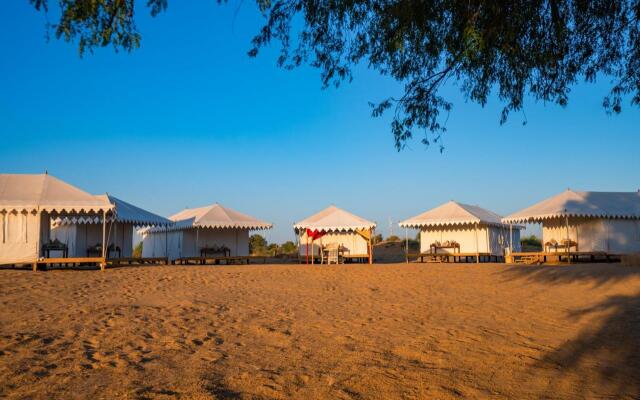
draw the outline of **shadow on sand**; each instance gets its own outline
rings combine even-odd
[[[558,348],[545,354],[536,367],[549,368],[549,365],[555,366],[556,374],[549,387],[550,395],[562,390],[564,380],[570,381],[576,392],[586,397],[603,392],[615,398],[640,398],[640,286],[637,290],[633,295],[616,295],[587,308],[569,310],[568,315],[569,322],[578,320],[584,317],[596,316],[595,323],[584,329],[574,338],[564,343]],[[594,284],[594,289],[608,283],[620,282],[635,277],[640,277],[640,267],[625,267],[618,264],[594,264],[557,267],[514,267],[500,272],[508,280],[521,280],[552,285],[581,282]]]

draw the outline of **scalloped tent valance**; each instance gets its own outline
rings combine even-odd
[[[622,219],[640,219],[640,192],[600,192],[574,191],[569,189],[561,193],[508,216],[501,220],[506,223],[539,222],[550,219],[563,217],[605,218]]]
[[[347,232],[366,229],[364,230],[374,229],[376,224],[337,207],[333,205],[297,223],[293,227],[296,232],[303,230],[309,229],[313,231],[326,232]]]

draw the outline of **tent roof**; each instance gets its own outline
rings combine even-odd
[[[450,201],[437,207],[399,223],[400,227],[415,228],[430,226],[437,226],[456,225],[471,224],[502,225],[501,218],[498,214],[478,206],[465,204],[454,201]]]
[[[99,198],[81,190],[48,174],[0,174],[0,211],[20,211],[25,210],[29,211],[38,209],[46,211],[69,212],[96,212],[113,209],[113,205],[104,198]]]
[[[173,223],[172,221],[163,217],[142,209],[108,194],[95,196],[105,199],[115,206],[115,217],[118,222],[130,223],[140,226],[169,225]]]
[[[504,222],[539,222],[546,219],[569,216],[570,217],[611,218],[640,218],[640,192],[600,192],[574,191],[569,189],[561,193],[508,216],[503,219]]]
[[[308,229],[328,232],[333,231],[352,231],[358,229],[371,229],[376,227],[375,223],[362,218],[337,207],[332,205],[325,209],[293,225],[295,230]]]
[[[260,229],[270,229],[273,225],[255,218],[215,203],[211,205],[203,207],[190,209],[186,209],[168,218],[175,222],[174,229],[186,229],[199,227],[206,228],[235,228],[255,230]]]

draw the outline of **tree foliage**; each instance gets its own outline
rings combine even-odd
[[[281,245],[280,248],[280,252],[283,254],[296,254],[297,252],[297,248],[296,244],[291,241],[287,241]]]
[[[384,240],[387,242],[397,242],[401,241],[400,237],[399,237],[396,235],[391,235]]]
[[[503,105],[499,122],[504,123],[511,112],[522,110],[526,95],[540,101],[566,105],[573,85],[582,80],[592,82],[599,78],[609,80],[611,91],[602,101],[607,112],[620,113],[624,99],[629,97],[632,105],[640,105],[640,0],[520,0],[512,1],[470,0],[347,0],[320,1],[299,0],[255,0],[265,17],[265,24],[253,40],[250,56],[256,56],[261,49],[273,42],[280,43],[279,66],[293,68],[305,64],[318,68],[324,87],[351,80],[354,67],[361,63],[404,84],[403,93],[383,99],[372,105],[372,114],[377,117],[388,111],[392,111],[391,129],[399,150],[418,132],[424,144],[440,144],[452,103],[440,94],[446,82],[455,82],[468,100],[485,106],[491,93],[496,92]],[[68,40],[78,39],[80,52],[96,47],[109,45],[129,51],[139,46],[140,36],[135,26],[134,0],[58,0],[61,11],[60,22],[54,26],[56,37]],[[167,0],[145,0],[153,16],[167,8]],[[38,9],[47,9],[47,0],[29,0]]]
[[[537,247],[542,248],[542,243],[540,239],[534,235],[530,235],[529,237],[524,237],[520,239],[521,244],[522,246]]]
[[[373,244],[381,243],[383,241],[383,237],[382,234],[375,234],[371,239]]]
[[[250,254],[255,255],[262,255],[277,256],[285,254],[288,255],[297,253],[297,245],[291,241],[288,241],[279,246],[277,243],[269,243],[261,234],[255,234],[250,236],[249,241],[249,246]]]
[[[266,239],[262,235],[258,234],[252,234],[249,239],[249,248],[250,254],[255,255],[265,255],[267,252],[267,246],[268,244]]]

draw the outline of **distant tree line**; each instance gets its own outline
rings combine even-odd
[[[530,235],[529,237],[525,237],[521,238],[520,242],[523,249],[523,251],[542,250],[542,243],[540,239],[534,235]]]
[[[297,254],[297,245],[291,241],[287,241],[281,244],[273,243],[269,243],[264,236],[258,234],[250,235],[249,243],[250,255],[272,256],[293,255]],[[404,248],[405,240],[395,235],[391,235],[386,238],[384,238],[382,234],[377,234],[372,237],[372,242],[374,245],[382,243],[388,243],[401,242]],[[417,234],[415,238],[409,238],[409,243],[410,247],[416,246],[419,242],[419,234]]]
[[[261,234],[255,234],[250,236],[249,243],[250,255],[271,256],[276,256],[297,254],[297,247],[295,243],[291,241],[287,241],[281,244],[273,243],[269,243]]]

